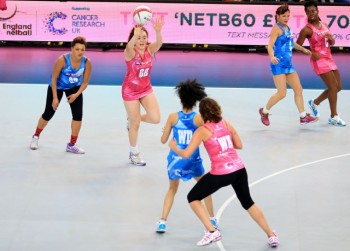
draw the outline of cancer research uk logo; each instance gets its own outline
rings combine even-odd
[[[61,20],[65,20],[67,17],[67,15],[65,13],[56,11],[51,13],[43,20],[44,26],[47,30],[49,32],[53,34],[54,35],[63,35],[67,33],[68,31],[65,27],[57,28],[58,27]]]
[[[106,25],[105,21],[101,21],[99,15],[95,14],[87,13],[85,12],[90,12],[90,8],[86,7],[72,7],[73,12],[70,17],[65,13],[58,11],[52,12],[43,20],[45,29],[52,34],[57,35],[63,35],[68,32],[67,25],[67,21],[69,21],[71,26],[71,33],[81,33],[84,29],[99,28],[104,28]]]

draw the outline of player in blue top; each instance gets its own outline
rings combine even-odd
[[[276,25],[271,30],[269,43],[267,48],[271,63],[270,62],[270,67],[274,82],[277,89],[277,92],[271,96],[265,107],[259,109],[262,123],[266,126],[270,126],[270,122],[268,116],[271,108],[282,99],[286,97],[287,91],[287,83],[290,85],[294,92],[294,97],[295,103],[300,114],[300,124],[304,125],[308,123],[317,121],[317,118],[311,116],[305,112],[304,105],[303,94],[302,96],[303,89],[301,85],[299,77],[292,63],[292,50],[294,48],[308,55],[312,55],[310,51],[299,45],[294,42],[294,38],[292,32],[287,24],[290,16],[290,11],[288,5],[285,4],[277,8],[275,17],[276,21]]]
[[[180,99],[182,106],[182,111],[171,113],[168,118],[162,134],[161,141],[164,145],[168,140],[172,130],[173,132],[173,136],[176,140],[180,149],[185,149],[190,141],[195,130],[204,123],[200,115],[193,111],[193,109],[196,105],[197,102],[207,96],[203,85],[194,80],[189,80],[180,83],[175,87],[176,92]],[[204,173],[204,168],[202,164],[202,159],[199,152],[199,148],[197,148],[190,158],[183,158],[179,156],[171,149],[167,157],[168,163],[169,188],[164,200],[163,210],[161,219],[157,224],[156,232],[161,233],[166,232],[167,222],[167,218],[170,212],[179,184],[180,179],[187,181],[193,178],[198,181]],[[217,223],[214,217],[213,206],[211,196],[209,196],[204,200],[213,225],[217,227]]]
[[[83,108],[83,92],[87,87],[91,75],[92,67],[91,61],[86,57],[84,55],[87,45],[85,38],[81,37],[77,37],[72,41],[71,52],[60,56],[55,63],[50,83],[48,87],[47,94],[45,111],[39,119],[36,130],[32,138],[30,146],[32,150],[38,149],[38,142],[40,134],[53,116],[58,108],[64,92],[71,109],[72,114],[71,131],[71,138],[66,147],[66,151],[78,154],[83,154],[86,152],[76,144],[76,143],[82,122]]]

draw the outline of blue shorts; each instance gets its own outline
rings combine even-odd
[[[272,75],[289,74],[295,72],[296,70],[293,65],[292,62],[291,58],[289,55],[285,55],[283,56],[281,55],[277,57],[279,61],[279,63],[277,64],[270,63],[270,68]]]
[[[292,65],[288,67],[281,66],[278,64],[276,65],[272,64],[271,63],[270,68],[272,75],[289,74],[290,74],[296,71],[296,70],[293,65]]]
[[[177,155],[172,154],[170,153],[167,158],[168,162],[168,176],[170,180],[175,180],[182,179],[183,181],[187,181],[193,178],[194,177],[198,177],[203,175],[204,173],[204,168],[202,162],[202,160],[200,156],[187,158],[183,158]]]

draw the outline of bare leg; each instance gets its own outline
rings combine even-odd
[[[137,100],[133,101],[124,101],[124,105],[128,116],[129,124],[130,122],[128,133],[130,146],[135,147],[137,146],[138,133],[141,120],[140,109],[140,102]]]
[[[215,228],[212,224],[209,217],[208,218],[208,213],[202,202],[198,200],[197,200],[190,202],[190,205],[192,209],[203,224],[208,231],[215,231]]]
[[[303,94],[302,96],[303,91],[298,74],[295,71],[294,73],[288,74],[287,77],[287,81],[293,90],[294,92],[294,100],[296,105],[299,112],[300,113],[301,113],[305,111],[304,104]]]
[[[49,122],[45,120],[41,117],[40,116],[37,126],[38,128],[43,130],[47,125],[48,123]]]
[[[286,76],[285,74],[281,74],[279,75],[273,76],[273,78],[275,85],[277,89],[277,92],[271,96],[266,105],[266,109],[269,110],[277,103],[286,96],[287,89],[286,82]]]
[[[321,78],[326,85],[327,86],[327,90],[322,93],[319,97],[314,100],[315,104],[318,104],[323,101],[322,99],[327,93],[327,97],[329,101],[330,109],[331,113],[331,117],[333,117],[338,114],[337,109],[337,94],[342,88],[342,84],[339,72],[338,70],[334,71],[331,71],[320,75]]]
[[[72,136],[78,136],[81,128],[82,122],[83,121],[80,121],[72,120],[71,124]]]
[[[154,93],[152,93],[142,98],[140,101],[146,112],[146,114],[143,114],[141,117],[141,121],[148,123],[157,124],[160,122],[160,111],[158,102],[156,97]]]
[[[166,221],[167,219],[173,204],[175,195],[178,189],[179,184],[179,180],[169,180],[169,188],[165,197],[164,202],[163,208],[162,217],[161,219]]]
[[[250,215],[254,220],[262,229],[267,235],[269,237],[274,236],[274,235],[267,222],[264,215],[260,209],[256,204],[254,204],[247,210]]]

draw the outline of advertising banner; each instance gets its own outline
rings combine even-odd
[[[147,5],[153,12],[153,20],[145,27],[149,31],[150,41],[155,40],[152,25],[157,17],[162,18],[165,23],[163,29],[163,39],[166,44],[206,44],[229,45],[267,45],[271,27],[275,24],[274,14],[279,5],[209,4],[175,3],[146,3],[124,2],[80,2],[36,1],[7,1],[7,10],[0,10],[0,40],[7,41],[70,41],[75,37],[79,35],[86,37],[89,42],[126,42],[130,31],[134,24],[132,13],[135,8],[140,5]],[[330,28],[336,41],[336,46],[350,47],[350,6],[319,6],[320,17]],[[306,17],[303,5],[291,5],[289,25],[296,38],[306,23]]]

